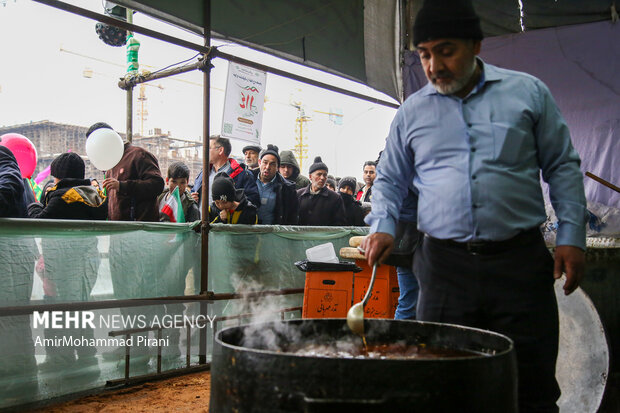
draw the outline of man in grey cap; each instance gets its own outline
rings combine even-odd
[[[281,151],[280,153],[281,163],[280,161],[279,171],[282,176],[286,179],[295,183],[296,185],[296,189],[300,189],[305,187],[310,184],[310,180],[306,177],[300,174],[300,168],[298,163],[293,152],[289,150],[290,151]]]
[[[564,292],[568,295],[577,288],[584,274],[586,206],[579,156],[572,146],[568,129],[547,87],[533,76],[493,66],[478,59],[483,35],[478,18],[470,0],[426,0],[417,16],[413,28],[413,40],[429,83],[407,99],[396,113],[379,166],[373,188],[372,211],[365,221],[371,225],[371,233],[363,243],[369,265],[382,261],[391,251],[400,208],[411,183],[419,192],[417,221],[419,230],[425,234],[421,247],[416,250],[413,268],[421,287],[416,317],[420,320],[451,323],[491,330],[507,335],[514,341],[518,366],[519,408],[521,412],[556,412],[560,390],[555,377],[559,330],[554,280],[565,274]],[[540,180],[540,174],[549,185],[549,193],[559,224],[554,258],[550,255],[539,229],[546,216]]]
[[[260,145],[248,145],[242,148],[242,152],[245,157],[245,163],[250,171],[259,169],[259,155],[262,149]]]

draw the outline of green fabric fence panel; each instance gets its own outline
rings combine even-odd
[[[295,267],[294,263],[306,258],[305,250],[314,246],[330,242],[334,245],[336,253],[343,247],[347,246],[350,236],[367,234],[368,228],[344,227],[312,227],[219,225],[213,226],[209,236],[209,289],[217,293],[224,292],[233,292],[240,289],[261,289],[304,288],[305,274]]]
[[[0,219],[0,384],[0,409],[101,387],[109,380],[121,379],[124,375],[124,348],[121,344],[105,342],[112,334],[132,327],[96,324],[95,328],[56,328],[34,324],[35,315],[2,315],[1,310],[29,305],[40,305],[192,295],[199,293],[201,267],[199,222],[183,224],[91,221],[11,219]],[[304,287],[305,275],[293,263],[305,258],[305,249],[327,242],[332,242],[336,251],[347,245],[350,236],[367,234],[368,228],[352,228],[214,225],[209,233],[209,291],[224,293]],[[226,300],[209,302],[206,309],[207,323],[207,361],[210,357],[215,330],[233,324],[301,316],[299,312],[280,310],[302,305],[303,294],[264,297],[259,300]],[[147,306],[107,308],[88,310],[99,320],[122,319],[142,317],[148,322],[166,317],[195,317],[200,315],[199,304],[165,300]],[[190,358],[192,365],[198,362],[198,328],[162,326],[161,333],[166,342],[162,346],[162,370],[184,367],[188,335],[190,339]],[[157,348],[150,344],[144,347],[131,347],[132,364],[130,370],[132,376],[155,373]],[[63,340],[82,337],[107,343],[93,345],[66,345]],[[155,339],[157,331],[132,334],[133,339]],[[55,340],[52,345],[44,339]]]
[[[116,299],[147,298],[198,294],[200,282],[200,233],[195,231],[199,222],[185,224],[90,221],[10,219],[0,219],[0,269],[5,275],[0,301],[1,306],[38,303],[41,299],[47,302],[74,302]],[[350,236],[367,234],[368,228],[344,227],[311,227],[227,225],[217,224],[212,227],[209,237],[209,290],[218,293],[235,292],[235,283],[253,283],[256,289],[274,289],[304,287],[304,274],[295,267],[294,263],[305,258],[305,249],[331,241],[336,251],[347,245]]]
[[[5,275],[4,283],[9,288],[3,288],[0,298],[1,305],[35,304],[42,300],[46,302],[75,302],[114,299],[145,298],[163,296],[184,295],[185,278],[190,269],[200,269],[200,235],[192,229],[199,223],[182,224],[53,220],[0,219],[0,269]]]

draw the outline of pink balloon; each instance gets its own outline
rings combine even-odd
[[[35,170],[37,163],[37,152],[35,147],[31,141],[26,137],[20,134],[14,133],[8,133],[0,136],[0,144],[11,150],[15,157],[19,166],[23,178],[27,178],[30,179]]]

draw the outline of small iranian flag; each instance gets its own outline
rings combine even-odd
[[[165,204],[162,208],[161,212],[169,217],[170,222],[177,223],[185,223],[185,218],[179,194],[179,187],[177,186],[171,194]]]

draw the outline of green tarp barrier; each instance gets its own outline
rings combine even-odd
[[[0,312],[7,307],[192,295],[199,293],[201,237],[196,230],[200,222],[184,224],[18,219],[0,219]],[[195,320],[200,315],[198,304],[168,300],[149,306],[88,310],[94,318],[94,328],[62,319],[60,325],[54,326],[50,314],[47,327],[40,313],[35,323],[35,315],[0,316],[0,408],[19,405],[103,386],[107,381],[124,377],[124,348],[112,341],[109,332],[142,327],[140,319],[150,326],[156,319],[162,327],[163,370],[184,367],[187,339],[187,328],[167,328],[175,316]],[[348,245],[349,236],[367,234],[368,228],[296,227],[223,225],[213,225],[209,238],[209,291],[224,293],[303,287],[306,275],[294,266],[294,262],[305,259],[305,249],[327,242],[333,243],[336,250]],[[249,300],[216,301],[206,305],[207,357],[210,351],[214,330],[232,324],[281,318],[280,309],[302,306],[302,294]],[[132,346],[131,376],[156,372],[156,346],[149,346]],[[190,330],[192,364],[198,361],[198,327]],[[157,338],[157,330],[133,335],[133,341]],[[299,311],[285,313],[284,318],[299,317]],[[250,313],[255,316],[236,319],[236,315]]]

